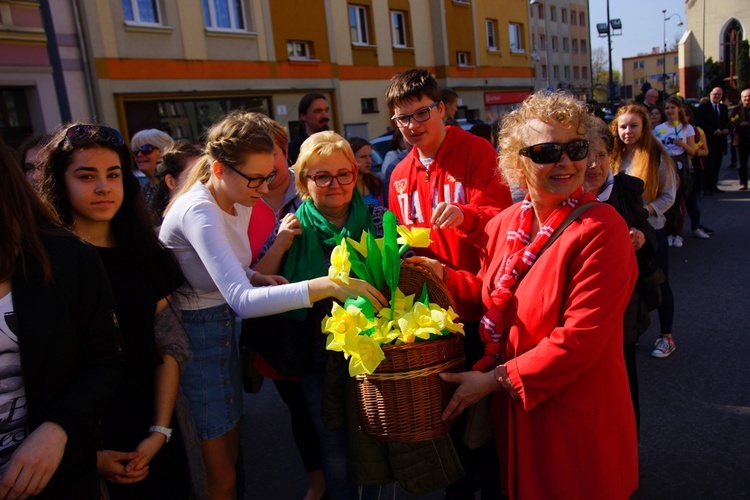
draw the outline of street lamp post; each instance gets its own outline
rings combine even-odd
[[[662,101],[665,102],[667,96],[666,93],[666,84],[667,80],[666,65],[666,52],[667,48],[666,31],[666,22],[670,19],[676,16],[681,20],[677,25],[678,27],[683,26],[683,23],[680,15],[675,13],[667,17],[666,14],[666,10],[662,10],[663,18],[663,75],[662,73],[663,88]]]
[[[547,20],[546,12],[542,14],[543,19],[545,42],[545,52],[546,58],[545,63],[547,67],[546,72],[546,85],[548,90],[551,88],[550,83],[550,68],[549,43],[546,18]],[[539,11],[544,12],[544,4],[541,3],[540,0],[530,0],[529,5],[533,7],[541,4],[541,8]],[[541,43],[541,36],[540,41]]]
[[[607,37],[608,45],[609,80],[608,81],[608,94],[610,107],[610,111],[614,114],[614,88],[612,62],[612,47],[611,36],[621,36],[622,24],[620,19],[610,19],[609,0],[607,0],[607,23],[597,23],[597,31],[600,37]]]

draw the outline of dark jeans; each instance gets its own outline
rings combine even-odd
[[[672,333],[673,320],[674,316],[674,298],[669,281],[668,265],[669,251],[667,240],[666,230],[662,228],[655,231],[658,245],[655,257],[655,262],[656,266],[662,269],[666,279],[661,286],[662,298],[662,303],[658,310],[658,314],[660,322],[660,331],[662,335]]]
[[[693,171],[693,189],[684,200],[685,208],[690,219],[690,226],[692,231],[696,231],[701,226],[701,203],[703,179],[703,169],[700,158],[694,158],[692,159]]]
[[[321,448],[319,438],[299,381],[290,379],[273,379],[274,384],[282,400],[288,407],[290,412],[292,431],[296,446],[307,472],[316,471],[322,469]]]
[[[750,156],[750,145],[744,146],[741,145],[737,148],[739,155],[738,171],[739,177],[739,183],[742,185],[747,186],[748,180],[748,160]]]
[[[703,185],[705,193],[710,193],[716,190],[718,181],[721,164],[723,157],[726,137],[721,135],[721,139],[717,138],[709,139],[709,154],[706,158],[705,164],[704,183]]]

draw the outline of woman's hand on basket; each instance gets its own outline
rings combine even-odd
[[[363,280],[353,278],[349,278],[348,284],[325,277],[321,277],[310,280],[308,286],[308,291],[311,303],[329,297],[333,297],[342,302],[351,297],[366,297],[373,305],[375,311],[379,311],[381,308],[386,306],[388,302],[379,290]]]
[[[426,268],[430,270],[440,281],[444,280],[445,269],[443,264],[438,261],[437,260],[421,256],[407,257],[405,261],[411,264],[418,265]]]
[[[502,389],[500,382],[495,379],[492,371],[486,372],[470,371],[472,372],[454,373],[445,372],[440,374],[441,379],[446,382],[459,384],[452,398],[446,407],[442,415],[442,420],[448,420],[456,417],[466,408],[476,403],[488,394]]]

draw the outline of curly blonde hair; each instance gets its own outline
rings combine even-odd
[[[592,127],[594,118],[588,111],[586,105],[567,93],[560,91],[551,92],[543,90],[535,93],[525,99],[521,106],[504,117],[498,138],[499,149],[498,167],[505,179],[527,190],[527,185],[523,173],[523,166],[532,161],[528,158],[519,154],[520,150],[530,145],[527,140],[529,123],[534,120],[539,120],[545,123],[556,123],[564,127],[575,129],[577,133],[588,136]]]

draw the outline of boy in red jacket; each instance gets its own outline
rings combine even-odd
[[[393,114],[392,124],[399,128],[407,142],[414,147],[393,171],[389,188],[389,207],[397,216],[401,224],[411,227],[431,227],[433,244],[423,254],[457,270],[477,272],[479,268],[479,247],[485,224],[499,212],[513,203],[509,189],[502,181],[496,169],[497,153],[488,142],[457,127],[444,124],[445,105],[440,99],[440,86],[427,70],[411,69],[392,77],[386,92],[387,105]]]

